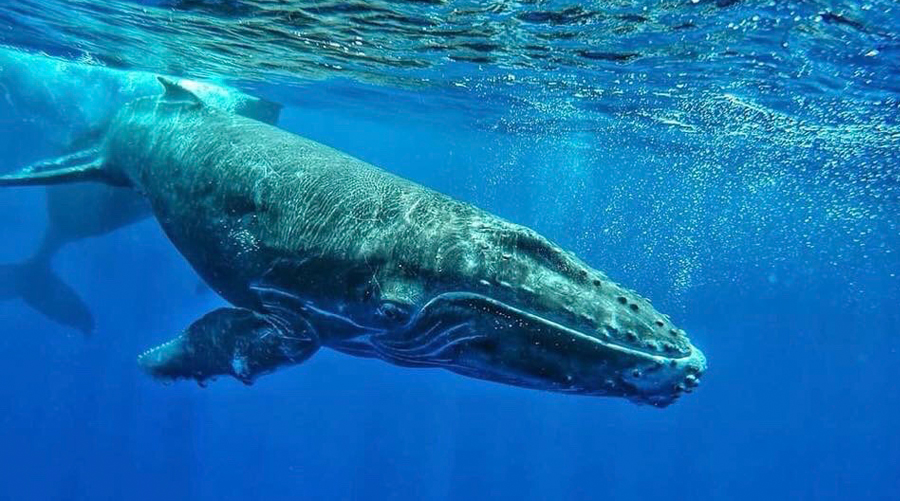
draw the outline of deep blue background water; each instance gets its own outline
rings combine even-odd
[[[880,273],[859,276],[867,305],[854,302],[846,282],[828,275],[812,260],[772,264],[780,278],[765,269],[729,268],[728,259],[702,269],[713,276],[675,295],[666,282],[641,272],[641,264],[652,261],[627,245],[604,246],[596,235],[586,260],[649,296],[662,311],[671,311],[709,358],[710,370],[698,392],[663,410],[602,398],[584,398],[530,391],[471,380],[438,370],[411,370],[323,351],[302,365],[265,378],[250,388],[223,379],[203,389],[191,384],[160,385],[140,373],[134,361],[137,353],[175,335],[182,327],[221,302],[209,292],[197,292],[195,275],[151,220],[109,236],[77,243],[60,253],[55,268],[85,295],[98,320],[98,331],[88,340],[53,324],[15,301],[0,303],[0,444],[0,499],[897,499],[900,495],[900,454],[897,332],[900,325],[894,281],[870,278],[897,268],[890,260],[872,264]],[[577,235],[594,231],[589,216],[609,179],[587,176],[576,189],[541,179],[541,169],[549,169],[547,153],[519,146],[517,137],[428,120],[422,115],[355,113],[320,98],[328,95],[325,83],[309,90],[310,107],[286,109],[280,125],[536,228],[568,247],[584,248]],[[41,189],[4,190],[0,202],[3,262],[24,258],[37,243],[44,225]],[[49,153],[27,124],[18,124],[14,135],[2,134],[4,162],[20,164]],[[521,159],[498,191],[488,183],[498,168],[486,164],[511,155]],[[579,163],[584,172],[606,172],[610,166],[591,159]],[[562,148],[558,155],[578,156],[575,146]],[[742,277],[736,282],[713,280],[718,275]],[[641,182],[628,197],[641,198]],[[833,250],[846,249],[846,242],[834,241]],[[623,271],[609,265],[633,263]]]
[[[68,246],[53,261],[58,274],[83,295],[98,323],[88,340],[32,311],[17,299],[0,301],[0,500],[321,499],[457,500],[655,499],[788,500],[900,499],[900,258],[900,12],[890,0],[635,2],[359,2],[319,1],[259,2],[170,0],[0,0],[0,44],[112,67],[217,79],[286,105],[279,125],[542,232],[669,314],[707,355],[710,367],[699,390],[662,411],[614,399],[576,397],[524,390],[465,378],[441,371],[404,369],[322,350],[304,364],[263,378],[250,388],[222,379],[204,389],[190,383],[162,386],[138,371],[136,354],[171,338],[201,315],[222,304],[199,280],[152,220]],[[13,98],[30,90],[0,87],[0,173],[59,152],[59,141],[42,120],[79,124],[53,105],[37,117],[20,114]],[[24,260],[37,246],[46,225],[41,188],[0,191],[0,264]],[[86,85],[92,107],[107,101]]]

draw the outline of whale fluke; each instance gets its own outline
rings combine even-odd
[[[19,296],[30,307],[58,323],[75,329],[87,335],[93,331],[95,323],[91,311],[75,291],[55,274],[48,259],[44,259],[44,254],[37,254],[35,258],[21,263],[0,265],[0,299],[11,299]]]
[[[59,278],[52,268],[51,258],[61,243],[53,232],[48,232],[40,249],[29,259],[21,263],[0,265],[0,299],[22,298],[27,305],[56,322],[76,329],[87,335],[93,331],[94,321],[92,313],[74,289]],[[92,181],[105,179],[101,161],[95,148],[33,164],[13,174],[0,177],[0,186],[30,186],[60,184],[82,181]]]

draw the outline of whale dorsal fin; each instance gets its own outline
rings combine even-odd
[[[176,103],[182,103],[194,106],[202,106],[203,102],[199,97],[176,82],[166,77],[161,76],[157,76],[157,79],[164,88],[164,93],[162,97],[165,101]]]

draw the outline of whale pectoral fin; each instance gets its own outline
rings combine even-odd
[[[27,186],[48,185],[92,181],[116,185],[122,184],[112,179],[105,170],[99,148],[89,148],[77,152],[34,163],[12,174],[0,176],[0,186]]]
[[[204,316],[192,324],[178,337],[146,352],[139,357],[139,363],[144,370],[156,378],[167,380],[184,379],[195,379],[202,385],[206,380],[222,375],[229,375],[247,384],[251,384],[257,377],[271,372],[283,366],[298,364],[310,357],[318,348],[318,342],[306,332],[287,332],[264,316],[250,310],[237,308],[220,308]]]

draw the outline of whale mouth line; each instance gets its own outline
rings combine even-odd
[[[680,394],[693,392],[707,367],[703,352],[691,345],[687,354],[651,353],[591,336],[560,323],[481,294],[465,292],[447,292],[433,297],[401,328],[370,339],[378,355],[397,364],[420,367],[442,367],[461,374],[533,388],[586,395],[612,395],[625,397],[633,401],[663,407],[675,401]]]
[[[645,351],[588,335],[578,330],[491,298],[474,294],[468,294],[469,298],[477,295],[479,300],[486,301],[512,315],[518,315],[523,318],[569,336],[571,340],[590,343],[602,350],[632,359],[633,368],[622,372],[620,376],[620,382],[633,388],[633,393],[626,395],[629,400],[639,404],[648,404],[658,407],[666,407],[678,399],[682,394],[694,392],[707,367],[705,355],[691,344],[687,354],[664,354]],[[600,393],[583,388],[579,389],[569,388],[577,393],[590,394],[605,394],[601,389]]]
[[[459,292],[448,292],[437,295],[427,302],[407,324],[407,328],[413,326],[423,314],[430,308],[444,300],[458,301],[463,300],[474,300],[486,302],[510,315],[518,316],[566,334],[577,340],[589,342],[606,349],[612,350],[635,357],[645,358],[655,361],[685,361],[697,359],[697,349],[692,349],[685,353],[668,353],[664,354],[638,348],[634,346],[622,344],[611,340],[605,340],[545,317],[482,294],[461,291]]]

